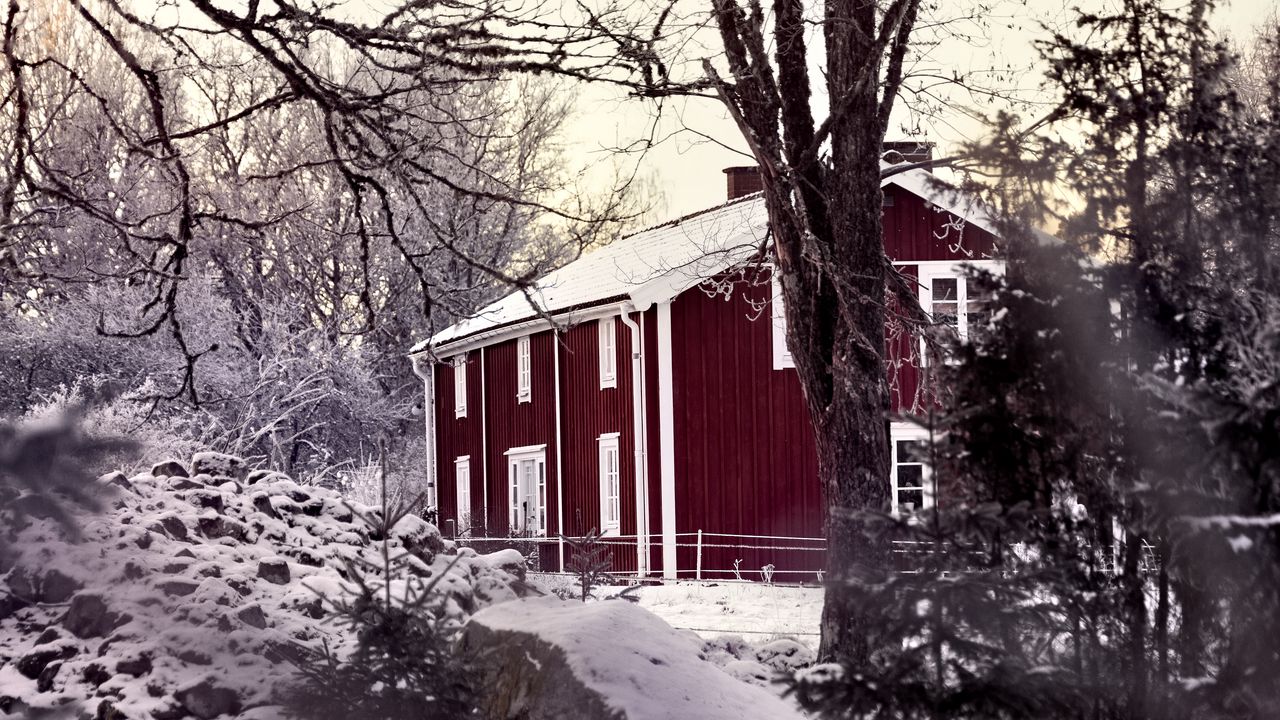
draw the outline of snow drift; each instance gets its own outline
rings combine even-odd
[[[738,680],[705,659],[702,641],[676,629],[649,612],[623,600],[583,603],[547,597],[518,600],[489,607],[473,616],[465,628],[461,643],[485,674],[483,685],[489,689],[483,710],[488,718],[627,720],[784,720],[801,718],[795,708],[769,691]]]

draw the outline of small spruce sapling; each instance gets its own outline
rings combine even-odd
[[[609,577],[608,573],[612,566],[611,556],[606,545],[600,541],[601,537],[596,529],[592,528],[584,537],[578,539],[561,536],[571,549],[571,556],[568,564],[569,568],[576,576],[583,602],[594,596],[591,591]]]
[[[393,552],[390,541],[393,528],[406,517],[416,502],[392,507],[385,491],[385,448],[381,462],[383,490],[380,509],[366,513],[350,508],[370,529],[370,537],[381,538],[381,556],[378,563],[347,560],[347,578],[352,588],[340,597],[323,597],[333,609],[331,619],[346,625],[356,641],[352,652],[339,654],[325,644],[320,652],[299,648],[290,659],[298,668],[300,681],[286,696],[290,715],[309,720],[345,720],[352,717],[368,720],[396,720],[414,718],[463,718],[474,714],[473,689],[468,685],[468,668],[454,650],[452,642],[453,628],[445,611],[444,598],[434,591],[458,560],[425,581],[407,571],[410,552]],[[403,583],[403,591],[392,588]]]

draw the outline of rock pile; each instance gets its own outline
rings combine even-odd
[[[14,554],[0,562],[0,718],[50,716],[121,720],[238,717],[259,719],[279,716],[272,702],[293,674],[285,659],[297,645],[316,647],[322,639],[339,648],[348,642],[339,626],[324,623],[327,598],[342,594],[349,561],[377,562],[382,547],[358,516],[378,511],[358,504],[347,505],[335,492],[299,484],[278,472],[248,471],[242,459],[214,453],[199,453],[187,464],[169,460],[134,478],[116,472],[100,479],[109,507],[101,513],[79,515],[80,538],[68,538],[66,528],[51,519],[0,517],[0,527],[9,532]],[[442,539],[435,527],[411,515],[388,538],[396,553],[409,552],[409,573],[400,583],[435,579],[451,619],[460,627],[471,614],[498,601],[516,598],[524,567],[507,552],[484,557]]]

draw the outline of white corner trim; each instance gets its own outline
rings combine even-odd
[[[557,448],[554,465],[556,482],[556,521],[559,537],[557,541],[557,553],[559,572],[565,572],[565,552],[563,511],[564,507],[563,490],[563,465],[562,418],[560,368],[560,355],[562,344],[561,335],[557,330],[552,337],[553,370],[554,411],[555,433],[554,438]]]
[[[486,358],[485,348],[481,346],[479,350],[480,362],[480,395],[481,449],[480,461],[482,484],[482,510],[486,526],[488,522],[489,500],[488,444],[487,423],[487,391]]]
[[[673,395],[673,355],[671,305],[671,301],[658,303],[656,312],[657,330],[657,362],[659,437],[660,494],[662,525],[662,554],[664,578],[675,578],[677,569],[676,522],[674,402]]]

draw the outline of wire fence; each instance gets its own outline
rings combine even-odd
[[[796,584],[807,578],[820,583],[825,565],[826,539],[819,537],[723,533],[704,531],[691,531],[664,536],[660,534],[638,535],[609,534],[596,539],[595,544],[612,549],[613,575],[621,577],[648,578],[662,577],[700,580],[715,579],[720,581],[771,582],[785,578]],[[475,536],[464,534],[455,538],[455,542],[484,552],[513,547],[534,558],[529,565],[543,572],[564,571],[572,553],[572,544],[584,538],[533,535],[499,536]],[[642,573],[638,557],[642,551],[649,557],[661,558],[665,547],[674,549],[676,560],[672,567],[659,570],[647,566]]]
[[[822,583],[825,575],[827,543],[824,537],[724,533],[699,530],[670,534],[628,535],[614,534],[598,537],[595,543],[613,550],[611,576],[650,581],[665,579],[726,582],[755,582],[795,584]],[[498,536],[470,536],[465,534],[454,539],[461,544],[473,546],[482,553],[514,547],[530,558],[530,568],[540,572],[565,572],[572,557],[572,544],[585,538],[536,535]],[[975,550],[956,551],[923,541],[892,541],[894,568],[899,573],[925,572],[940,555],[947,555],[953,569],[980,568],[985,565],[985,553]],[[676,561],[671,568],[640,567],[641,542],[647,557],[662,557],[664,547],[673,547]],[[1111,557],[1104,553],[1100,556],[1103,572],[1115,572]],[[1155,549],[1147,546],[1143,566],[1154,566]]]

